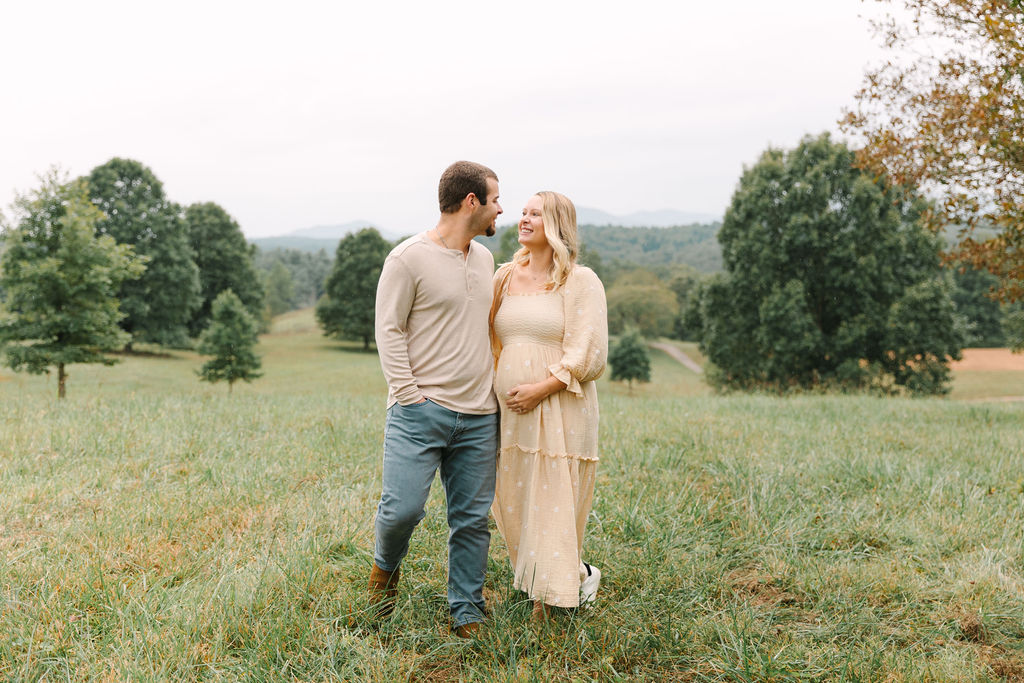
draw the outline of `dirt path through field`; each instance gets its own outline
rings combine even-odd
[[[703,370],[699,365],[683,352],[673,345],[660,342],[650,342],[647,346],[664,352],[692,371],[698,374],[702,374]]]

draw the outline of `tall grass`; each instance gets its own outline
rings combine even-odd
[[[225,386],[198,383],[196,356],[128,357],[116,368],[73,367],[68,400],[58,403],[52,381],[0,372],[0,680],[975,680],[1024,675],[1024,502],[1022,405],[845,397],[713,396],[692,374],[656,353],[653,382],[634,391],[602,382],[602,458],[585,551],[605,575],[595,609],[561,614],[547,627],[531,623],[529,604],[514,590],[501,537],[494,535],[486,591],[492,619],[478,642],[459,642],[449,634],[446,599],[446,528],[439,485],[405,563],[396,616],[379,627],[366,615],[365,590],[379,477],[384,388],[375,355],[324,339],[296,320],[261,342],[266,376],[227,395]]]

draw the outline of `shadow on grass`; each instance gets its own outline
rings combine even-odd
[[[123,349],[121,350],[108,352],[108,355],[121,357],[165,359],[174,360],[184,360],[183,356],[175,353],[171,350],[135,349]],[[189,349],[181,349],[176,351],[183,352],[192,351]]]
[[[317,347],[318,349],[349,354],[366,355],[377,355],[377,351],[376,347],[371,345],[369,348],[364,348],[361,344],[357,343],[347,344],[343,342],[324,343]]]

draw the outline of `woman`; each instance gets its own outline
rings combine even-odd
[[[601,572],[581,560],[584,529],[592,503],[598,457],[598,407],[595,380],[602,374],[607,358],[607,320],[604,288],[591,269],[577,264],[576,210],[568,198],[555,192],[540,192],[528,200],[518,227],[521,249],[495,273],[491,328],[496,361],[495,389],[501,408],[501,446],[493,511],[499,530],[505,541],[514,573],[514,586],[534,599],[534,617],[546,618],[549,606],[574,607],[594,600]]]

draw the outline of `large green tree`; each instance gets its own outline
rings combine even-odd
[[[198,336],[209,323],[213,302],[220,293],[228,289],[232,290],[255,319],[261,319],[264,305],[264,290],[253,264],[256,247],[248,244],[237,222],[220,206],[211,202],[192,204],[185,210],[185,218],[189,229],[191,245],[195,253],[198,266],[202,301],[190,323],[190,330],[193,336]]]
[[[96,226],[104,215],[90,202],[84,181],[65,182],[55,170],[45,178],[40,188],[15,200],[16,225],[5,233],[5,247],[0,265],[0,283],[4,291],[6,312],[0,320],[0,344],[3,348],[5,364],[15,370],[24,370],[34,374],[49,373],[51,366],[57,369],[58,398],[66,397],[67,365],[78,363],[101,363],[109,365],[116,361],[103,353],[122,347],[130,337],[118,325],[123,317],[116,294],[122,282],[138,277],[144,270],[143,259],[136,256],[130,246],[116,243],[112,236],[96,234]]]
[[[188,323],[200,303],[199,274],[181,207],[166,198],[162,184],[148,167],[135,160],[115,158],[93,169],[87,177],[90,198],[105,215],[96,225],[98,233],[112,236],[117,242],[131,245],[137,254],[147,257],[147,269],[140,278],[123,282],[118,295],[125,315],[120,325],[131,335],[132,340],[153,342],[168,346],[185,346],[188,341]]]
[[[704,287],[701,304],[701,345],[717,369],[710,379],[730,388],[809,386],[829,384],[941,394],[946,388],[949,360],[959,358],[964,334],[950,296],[950,285],[940,265],[940,241],[919,223],[926,205],[914,192],[887,185],[884,181],[853,167],[853,152],[827,135],[804,139],[793,151],[770,149],[742,175],[719,234],[727,273],[711,279]]]
[[[211,322],[199,338],[198,353],[214,357],[203,365],[199,372],[200,379],[209,382],[227,381],[229,395],[236,381],[241,380],[248,382],[261,376],[261,361],[254,351],[257,341],[257,324],[244,305],[232,290],[228,289],[221,292],[214,301],[211,310]]]
[[[326,282],[326,293],[316,307],[316,317],[326,335],[346,339],[361,340],[366,350],[374,334],[375,306],[376,289],[382,267],[392,245],[373,228],[367,228],[348,235],[339,242],[333,269]]]

